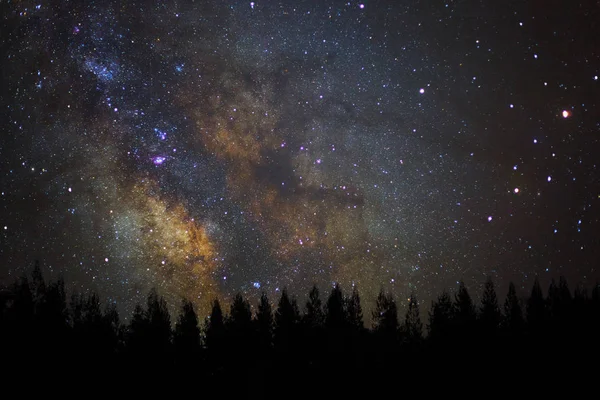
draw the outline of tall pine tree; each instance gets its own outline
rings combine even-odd
[[[419,307],[416,295],[413,291],[410,296],[408,306],[405,317],[404,326],[404,331],[406,342],[412,346],[420,344],[423,338],[423,325],[420,318],[420,314]]]
[[[459,330],[463,335],[462,337],[468,336],[474,333],[474,327],[476,319],[476,313],[474,304],[463,281],[459,282],[459,289],[455,295],[454,308],[454,318],[455,324]]]
[[[347,301],[347,306],[346,304],[348,318],[348,322],[351,328],[359,331],[364,329],[363,313],[362,310],[361,301],[357,286],[355,285],[353,288],[352,293],[350,297]]]
[[[342,291],[339,284],[335,284],[327,300],[326,306],[325,325],[328,330],[338,330],[346,328],[347,318],[344,299]]]
[[[184,299],[182,301],[181,310],[175,325],[173,340],[174,346],[178,359],[187,364],[193,358],[198,356],[201,347],[199,321],[193,303],[188,300]]]
[[[322,302],[320,298],[320,294],[318,289],[316,285],[311,288],[309,293],[309,297],[306,304],[306,312],[304,316],[305,325],[310,329],[314,329],[323,325],[325,318],[323,310]]]
[[[452,332],[453,310],[453,305],[449,293],[444,290],[433,303],[429,313],[429,321],[428,325],[429,337],[434,341],[441,341],[449,339]]]
[[[224,351],[225,341],[225,331],[224,316],[218,299],[215,299],[213,302],[210,316],[205,320],[205,331],[206,345],[210,355],[215,355],[223,351]]]
[[[493,281],[492,281],[491,277],[488,277],[485,284],[481,302],[480,316],[480,320],[483,331],[486,335],[494,335],[498,330],[502,317]]]
[[[154,287],[150,292],[147,299],[148,332],[152,347],[159,357],[164,357],[168,354],[170,350],[172,334],[171,327],[171,321],[169,311],[165,299],[157,293],[157,291]]]
[[[259,350],[263,353],[263,358],[266,358],[267,354],[270,350],[272,345],[273,325],[273,318],[272,307],[267,295],[264,291],[261,295],[257,309],[255,322],[258,339]]]
[[[508,292],[504,304],[504,317],[503,321],[504,328],[511,336],[515,337],[521,334],[524,326],[524,320],[521,305],[516,293],[516,289],[514,283],[510,281]]]
[[[383,333],[387,335],[393,335],[397,334],[399,324],[398,320],[396,303],[392,295],[385,293],[382,288],[379,294],[376,301],[375,309],[372,313],[373,321],[373,330],[379,333]]]
[[[546,321],[546,302],[545,302],[540,284],[536,276],[532,289],[531,294],[527,302],[527,322],[530,330],[537,333],[541,332]]]
[[[290,299],[286,288],[284,288],[281,295],[275,315],[274,345],[277,349],[284,352],[292,350],[296,343],[299,318],[299,313],[296,301]]]

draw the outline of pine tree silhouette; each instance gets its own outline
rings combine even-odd
[[[328,330],[339,330],[345,328],[348,321],[345,306],[344,297],[339,284],[335,284],[327,300],[326,306],[325,325]]]
[[[191,365],[194,359],[198,358],[201,347],[199,321],[192,302],[183,298],[179,316],[175,325],[173,340],[174,347],[179,361],[185,365]]]
[[[250,305],[243,297],[241,293],[237,293],[235,296],[230,308],[229,318],[227,320],[227,324],[234,331],[247,333],[250,329],[251,325],[252,315]]]
[[[63,279],[60,279],[47,286],[45,295],[39,309],[38,322],[45,333],[41,337],[47,358],[55,358],[58,365],[67,361],[60,358],[61,352],[66,346],[68,331],[69,327],[68,322],[68,312]]]
[[[106,305],[103,317],[103,325],[106,330],[106,338],[109,355],[117,353],[121,350],[123,335],[123,328],[120,323],[120,319],[116,304],[114,303],[110,303]]]
[[[399,325],[397,313],[397,307],[394,299],[391,294],[386,294],[382,289],[377,297],[375,309],[372,314],[373,320],[373,330],[377,333],[381,333],[390,336],[397,334]]]
[[[523,314],[520,302],[517,296],[514,284],[510,282],[507,296],[506,297],[504,305],[504,319],[503,326],[510,336],[515,337],[519,336],[522,332],[524,325],[524,321]]]
[[[225,330],[224,318],[219,300],[215,299],[213,302],[211,313],[205,322],[205,329],[206,345],[210,355],[215,355],[224,350]]]
[[[482,298],[481,305],[480,318],[479,318],[484,334],[489,336],[491,335],[495,335],[499,327],[502,317],[493,281],[489,276],[486,281]]]
[[[537,278],[536,278],[533,285],[530,297],[527,302],[527,319],[528,327],[531,332],[537,333],[541,332],[546,321],[546,303],[544,299],[541,287]]]
[[[169,311],[165,299],[157,293],[157,291],[154,287],[150,292],[147,299],[148,331],[149,336],[153,349],[157,354],[158,357],[164,358],[169,354],[170,350],[172,333],[171,328],[171,321]]]
[[[560,314],[561,304],[560,291],[554,279],[552,279],[548,289],[548,295],[546,300],[548,315],[549,319],[560,319]]]
[[[360,331],[364,329],[363,315],[360,296],[356,284],[353,288],[351,296],[348,300],[346,305],[348,317],[348,322],[351,328],[355,329]]]
[[[226,320],[226,329],[228,340],[228,345],[230,353],[233,359],[238,360],[237,364],[244,362],[248,356],[251,349],[251,345],[254,339],[253,334],[252,315],[250,305],[243,297],[241,293],[237,293],[234,297],[233,301],[230,307],[230,311],[229,316]]]
[[[413,291],[410,296],[408,306],[405,317],[404,325],[404,329],[405,336],[407,343],[411,346],[417,346],[422,342],[423,338],[423,325],[420,318],[420,313],[417,299],[416,295]]]
[[[140,304],[136,304],[130,323],[127,330],[127,338],[126,342],[128,351],[132,360],[142,363],[148,357],[148,353],[147,349],[150,347],[150,343],[148,335],[149,325],[149,319],[146,311]]]
[[[286,288],[284,288],[281,295],[275,315],[274,340],[275,347],[280,351],[286,352],[291,350],[295,343],[297,326],[299,319],[299,313],[297,309],[297,305],[290,299]]]
[[[262,358],[264,359],[268,357],[272,346],[273,334],[273,316],[271,304],[266,293],[262,292],[257,309],[255,321],[258,338],[258,343],[259,349],[262,353]]]
[[[34,303],[39,304],[42,302],[46,292],[46,285],[42,274],[39,260],[35,260],[34,267],[32,272],[31,289]]]
[[[559,279],[559,290],[560,308],[558,313],[561,319],[568,319],[571,314],[571,310],[573,298],[569,289],[567,281],[565,277],[561,276]]]
[[[473,334],[476,318],[477,317],[474,304],[463,281],[459,282],[459,289],[455,295],[454,308],[454,318],[455,324],[462,336],[462,337],[469,336]]]
[[[323,325],[325,317],[323,309],[319,291],[316,285],[311,288],[309,293],[309,297],[306,306],[306,312],[304,316],[304,320],[305,324],[308,328],[315,328]]]
[[[428,325],[429,337],[434,341],[445,341],[450,338],[452,332],[453,312],[453,304],[448,292],[443,291],[433,303],[429,313],[429,321]]]

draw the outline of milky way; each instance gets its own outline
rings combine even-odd
[[[600,117],[596,107],[600,94],[599,12],[594,1],[569,2],[389,1],[314,1],[46,2],[3,2],[0,44],[2,90],[0,156],[1,196],[0,277],[6,284],[29,269],[39,258],[48,277],[63,276],[69,287],[79,291],[95,290],[127,312],[155,285],[175,305],[182,296],[195,300],[204,314],[211,300],[241,291],[254,301],[263,290],[273,297],[285,286],[301,298],[314,283],[325,288],[339,281],[347,289],[357,284],[368,306],[382,287],[403,299],[414,289],[425,302],[462,279],[476,293],[489,275],[504,289],[510,280],[526,291],[536,276],[544,283],[563,274],[574,284],[590,284],[600,277],[598,269]]]

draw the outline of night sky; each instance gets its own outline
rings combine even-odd
[[[175,305],[183,295],[195,301],[203,315],[216,295],[226,300],[240,290],[253,302],[264,289],[273,299],[285,287],[302,299],[314,283],[325,289],[338,281],[346,291],[357,284],[368,310],[382,286],[403,301],[413,289],[426,305],[445,288],[452,289],[462,279],[476,297],[488,275],[496,281],[501,299],[511,279],[524,295],[537,275],[543,287],[563,274],[571,285],[592,285],[600,276],[600,112],[600,6],[597,1],[477,1],[473,0],[317,1],[45,1],[1,1],[0,6],[0,281],[7,284],[30,269],[38,258],[48,279],[63,276],[69,289],[94,290],[129,313],[154,285]]]

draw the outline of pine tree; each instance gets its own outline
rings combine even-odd
[[[420,318],[420,313],[417,298],[414,292],[410,296],[407,311],[405,317],[404,328],[404,332],[406,336],[406,339],[409,344],[414,345],[418,344],[422,341],[423,337],[423,325]]]
[[[39,260],[36,260],[34,264],[34,268],[32,272],[31,289],[34,303],[40,303],[45,295],[46,289],[46,285],[42,274]]]
[[[530,329],[534,332],[540,332],[546,320],[546,309],[545,302],[540,284],[536,276],[532,289],[531,294],[527,302],[527,322]]]
[[[396,302],[391,294],[386,294],[382,289],[377,297],[375,309],[372,313],[373,321],[373,331],[380,333],[384,333],[390,335],[394,335],[397,333],[399,325],[398,319]]]
[[[176,322],[173,340],[175,349],[180,359],[186,362],[200,353],[200,329],[198,325],[199,321],[192,302],[183,298],[181,307],[181,311]]]
[[[306,304],[306,313],[304,317],[305,324],[309,328],[314,328],[322,326],[324,322],[325,318],[319,291],[316,285],[312,287],[309,293],[309,298]]]
[[[328,298],[326,305],[325,325],[329,330],[333,329],[337,330],[345,328],[347,323],[347,315],[346,313],[343,293],[338,283],[333,288]]]
[[[241,293],[237,293],[231,305],[228,319],[226,321],[226,329],[228,333],[229,344],[228,345],[233,355],[240,359],[244,359],[247,354],[250,350],[253,339],[252,320],[252,316],[250,304],[243,297]]]
[[[235,296],[230,308],[229,319],[228,317],[227,323],[233,330],[246,333],[250,329],[252,317],[251,309],[250,305],[243,297],[241,293],[237,293]]]
[[[171,329],[171,321],[170,316],[166,302],[164,298],[158,294],[157,290],[154,287],[150,292],[147,299],[148,331],[150,336],[149,338],[155,351],[159,353],[160,357],[166,355],[169,351],[171,343],[172,332]]]
[[[475,307],[466,287],[462,280],[459,284],[459,289],[455,295],[454,308],[454,320],[458,328],[465,334],[469,334],[473,333],[474,324],[476,320],[476,316]]]
[[[360,330],[364,329],[363,315],[360,297],[357,287],[358,286],[354,286],[352,293],[350,297],[347,302],[346,309],[347,307],[348,321],[349,325],[356,330]]]
[[[449,295],[445,290],[438,297],[436,301],[432,303],[431,309],[429,313],[429,320],[428,329],[430,338],[435,341],[438,340],[445,340],[449,339],[452,331],[453,313],[453,306],[452,301]]]
[[[290,300],[286,287],[284,288],[281,295],[275,315],[275,320],[274,339],[275,347],[281,351],[288,351],[292,349],[295,343],[297,334],[297,326],[299,319],[299,314],[297,304],[295,300]]]
[[[44,343],[45,351],[48,357],[59,357],[62,350],[66,345],[69,326],[68,321],[69,318],[63,279],[60,279],[47,286],[40,309],[40,315],[38,315],[38,323],[40,323],[44,333],[41,338]],[[59,359],[61,362],[66,360]]]
[[[523,314],[520,302],[517,296],[514,284],[510,282],[507,296],[506,297],[504,305],[504,322],[503,324],[505,328],[511,335],[515,336],[519,335],[522,331],[524,324]]]
[[[564,319],[569,317],[572,305],[573,298],[569,289],[568,284],[565,277],[561,276],[559,279],[559,288],[560,308],[559,312],[560,316]]]
[[[546,301],[547,305],[548,315],[551,319],[559,319],[560,315],[561,304],[560,291],[554,279],[552,279],[548,289],[548,295]]]
[[[205,323],[205,327],[206,345],[211,354],[215,354],[223,350],[225,330],[224,318],[219,300],[215,299],[213,303],[210,316]]]
[[[149,324],[148,314],[140,304],[136,304],[127,332],[127,348],[133,356],[134,360],[147,354],[146,350],[149,346],[148,334]]]
[[[83,302],[81,313],[81,317],[82,323],[89,327],[91,329],[97,329],[102,323],[102,314],[99,296],[95,293],[91,293]]]
[[[264,291],[261,295],[257,309],[255,322],[257,329],[259,348],[264,352],[268,352],[272,346],[273,324],[273,319],[272,308],[266,293]]]
[[[502,316],[500,310],[494,284],[489,276],[485,284],[483,295],[482,295],[480,319],[484,332],[489,335],[494,334],[497,330],[501,321]]]
[[[115,303],[110,303],[106,305],[103,317],[103,323],[107,331],[107,335],[108,345],[110,350],[109,353],[113,354],[119,351],[120,343],[122,339],[122,327],[120,321],[119,314]]]

